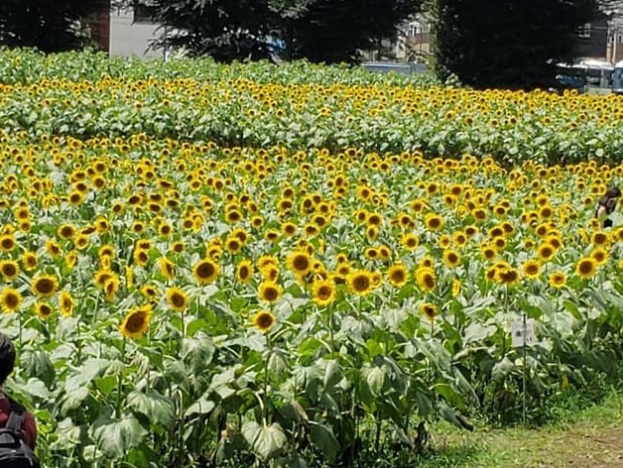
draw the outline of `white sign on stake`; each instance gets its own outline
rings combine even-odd
[[[525,321],[523,320],[516,320],[511,322],[511,328],[512,346],[515,348],[526,346],[533,346],[536,342],[536,323],[534,319],[530,319]]]

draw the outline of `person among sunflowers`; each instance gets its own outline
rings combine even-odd
[[[26,410],[23,406],[7,396],[4,389],[5,382],[14,369],[16,357],[16,351],[13,342],[5,335],[0,332],[0,466],[20,467],[26,466],[35,468],[41,466],[33,452],[35,448],[37,436],[37,425],[33,414]]]
[[[601,221],[603,219],[603,228],[612,227],[613,223],[609,216],[613,213],[616,208],[618,201],[621,196],[621,190],[617,187],[614,186],[609,188],[603,196],[599,200],[595,213],[595,217]]]

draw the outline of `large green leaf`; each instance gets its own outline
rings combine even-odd
[[[322,451],[326,458],[331,462],[335,460],[340,450],[340,445],[330,427],[319,423],[313,423],[310,433],[310,439],[313,444]]]
[[[241,431],[245,439],[253,451],[261,457],[266,460],[285,447],[287,439],[280,425],[276,423],[269,425],[261,425],[254,421],[247,421],[242,426]]]
[[[91,430],[92,436],[98,447],[106,457],[113,459],[117,459],[121,458],[140,443],[147,432],[141,425],[137,419],[132,416],[126,416],[117,421],[108,419],[99,420],[92,426]]]
[[[127,403],[130,408],[148,417],[152,423],[159,424],[168,429],[173,427],[175,420],[175,408],[173,402],[168,398],[160,394],[154,390],[149,390],[145,393],[133,389],[127,396]]]

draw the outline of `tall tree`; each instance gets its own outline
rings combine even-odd
[[[159,12],[160,19],[168,30],[167,37],[159,41],[174,47],[183,47],[194,55],[209,55],[220,61],[267,58],[276,55],[286,60],[304,58],[316,62],[352,62],[357,60],[359,51],[371,47],[383,38],[392,38],[396,36],[396,25],[418,9],[423,0],[151,0]]]
[[[270,54],[266,39],[269,35],[271,14],[266,0],[153,0],[151,3],[155,8],[162,23],[168,30],[159,42],[161,46],[165,43],[174,48],[182,47],[192,55],[209,55],[219,61],[226,61],[269,58]]]
[[[80,19],[103,8],[109,8],[110,0],[0,0],[0,45],[5,45],[11,47],[35,47],[44,52],[58,52],[79,47],[85,43],[85,38],[80,35]]]
[[[297,0],[306,3],[296,16],[281,15],[280,33],[285,36],[287,58],[305,58],[314,62],[338,63],[343,62],[351,63],[359,60],[361,51],[376,48],[383,39],[394,40],[398,35],[397,24],[419,11],[422,1],[410,0]]]
[[[578,28],[591,20],[597,12],[597,0],[435,0],[435,40],[437,73],[443,78],[453,73],[465,84],[480,88],[502,87],[507,88],[531,88],[552,86],[556,72],[556,63],[572,61],[579,43]]]

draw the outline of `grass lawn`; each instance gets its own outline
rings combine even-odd
[[[534,468],[549,467],[579,467],[586,468],[623,467],[623,394],[613,394],[599,405],[586,408],[574,414],[568,413],[557,423],[537,429],[528,429],[521,427],[502,429],[489,429],[485,427],[477,427],[473,433],[461,432],[445,426],[433,427],[433,445],[436,455],[418,465],[434,468],[464,467],[475,468],[493,468],[516,467]]]

